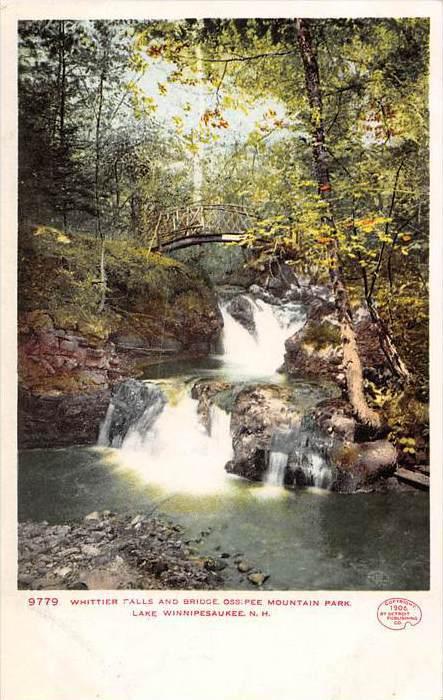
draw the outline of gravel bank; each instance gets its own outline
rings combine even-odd
[[[53,525],[30,522],[20,523],[18,527],[18,588],[35,590],[52,589],[219,589],[223,581],[218,572],[223,568],[222,561],[196,553],[191,546],[182,540],[182,527],[167,520],[139,515],[131,516],[117,515],[108,511],[90,513],[82,522]]]

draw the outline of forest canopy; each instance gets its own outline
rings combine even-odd
[[[428,156],[428,101],[429,27],[426,19],[344,19],[298,20],[286,19],[218,19],[167,21],[28,21],[19,23],[19,218],[21,231],[47,224],[74,235],[93,235],[101,246],[108,239],[132,239],[148,247],[159,212],[196,201],[241,204],[257,216],[243,243],[250,252],[250,266],[272,272],[283,263],[315,280],[331,279],[339,299],[341,284],[349,300],[343,307],[344,318],[355,304],[365,301],[385,340],[387,357],[400,380],[413,373],[415,390],[422,399],[427,393],[428,245],[429,207]],[[383,402],[374,388],[373,400]]]

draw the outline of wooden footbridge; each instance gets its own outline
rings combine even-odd
[[[212,243],[240,242],[244,237],[245,232],[252,224],[256,217],[243,207],[239,205],[227,204],[194,204],[190,206],[163,211],[159,214],[157,220],[153,220],[153,232],[150,244],[150,248],[155,251],[167,252],[191,246]]]

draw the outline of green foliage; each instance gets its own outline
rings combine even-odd
[[[201,311],[211,296],[203,281],[184,264],[125,241],[111,241],[107,243],[107,260],[108,292],[105,312],[99,315],[97,311],[101,290],[99,275],[99,251],[94,236],[69,236],[53,228],[39,227],[33,233],[20,235],[19,248],[19,312],[39,310],[34,326],[35,331],[45,317],[43,312],[47,312],[58,327],[76,330],[88,337],[104,340],[122,321],[128,313],[144,313],[147,305],[151,310],[151,319],[162,319],[163,315],[171,312],[171,305],[179,298],[182,305]]]
[[[141,22],[28,22],[20,24],[20,207],[23,220],[65,226],[65,221],[91,232],[100,214],[106,237],[134,238],[148,243],[160,210],[189,203],[193,196],[193,169],[198,163],[204,175],[201,195],[206,201],[240,203],[254,214],[243,245],[255,269],[274,271],[283,262],[317,280],[327,281],[332,263],[331,246],[337,244],[345,281],[354,304],[374,303],[414,377],[414,389],[426,398],[428,368],[427,331],[428,199],[428,99],[429,21],[418,18],[311,19],[310,23],[319,65],[331,192],[324,203],[312,167],[312,113],[308,103],[293,19],[215,19]],[[34,254],[34,279],[22,278],[42,304],[46,293],[34,282],[40,274],[57,297],[64,300],[64,314],[82,300],[93,316],[100,297],[96,241],[80,243],[56,241],[56,272],[48,264],[49,251]],[[122,297],[136,304],[147,278],[155,299],[163,300],[197,284],[185,270],[151,256],[146,272],[146,259],[130,247],[105,245],[110,307],[117,308]],[[177,86],[185,86],[189,96],[161,122],[157,120],[160,100],[168,100]],[[148,93],[142,86],[153,65],[166,68],[164,77]],[[206,96],[197,124],[189,120],[198,92]],[[89,125],[97,125],[98,89],[104,77],[103,114],[95,134]],[[234,112],[250,125],[234,134]],[[76,270],[74,276],[67,249],[76,247]],[[336,228],[327,220],[332,210]]]
[[[314,347],[314,349],[318,351],[331,345],[335,347],[340,344],[340,331],[339,327],[328,322],[318,323],[310,322],[306,328],[303,337],[303,342]]]
[[[389,437],[396,445],[403,458],[408,455],[412,455],[417,462],[426,463],[429,459],[428,449],[429,429],[429,419],[428,404],[417,398],[417,389],[412,386],[402,389],[391,386],[377,387],[371,382],[367,382],[367,388],[373,404],[382,411],[390,430]]]

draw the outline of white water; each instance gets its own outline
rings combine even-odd
[[[216,492],[224,489],[228,480],[224,465],[232,456],[232,444],[229,427],[230,415],[215,406],[211,406],[210,419],[210,435],[201,423],[197,410],[197,402],[187,394],[175,405],[168,404],[160,415],[155,424],[146,432],[134,426],[128,433],[123,442],[121,453],[123,464],[139,473],[145,480],[170,491],[179,492],[204,493]]]
[[[283,452],[275,451],[270,453],[269,464],[265,480],[265,484],[272,486],[283,486],[285,471],[288,461],[288,454]]]
[[[109,446],[109,434],[115,407],[114,402],[113,404],[112,399],[109,405],[107,411],[104,421],[101,423],[97,442],[98,446]]]
[[[329,487],[332,481],[332,471],[320,454],[306,451],[304,459],[304,465],[303,470],[309,482],[310,481],[312,486],[319,488],[326,489]]]
[[[232,441],[230,430],[230,415],[214,405],[211,406],[209,430],[203,425],[197,411],[197,403],[187,392],[175,403],[168,403],[157,418],[158,407],[156,403],[147,406],[140,418],[132,424],[123,440],[119,454],[119,463],[139,474],[145,481],[171,492],[215,493],[227,489],[233,477],[228,475],[223,467],[233,456]],[[254,337],[223,308],[225,361],[230,371],[233,366],[246,377],[272,376],[282,363],[284,355],[284,341],[305,322],[300,307],[285,308],[271,305],[259,300],[252,302],[256,332]],[[288,460],[288,453],[280,450],[277,444],[270,454],[269,466],[265,478],[266,491],[282,492],[284,476]],[[309,455],[308,480],[315,485],[322,485],[327,479],[323,465],[316,465],[315,455]],[[109,445],[109,434],[114,406],[111,402],[106,418],[100,432],[99,445]]]
[[[304,317],[299,308],[291,309],[275,306],[258,299],[252,302],[253,314],[256,330],[255,337],[251,334],[222,307],[222,313],[224,322],[223,341],[225,361],[252,377],[268,376],[274,374],[283,363],[285,348],[285,341],[303,325]]]

